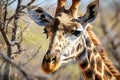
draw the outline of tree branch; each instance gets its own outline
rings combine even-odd
[[[10,64],[12,65],[22,73],[24,77],[28,80],[32,80],[28,74],[28,73],[25,72],[20,66],[16,64],[12,61],[11,60],[10,58],[4,55],[2,55],[4,54],[0,52],[1,57]]]
[[[113,56],[116,61],[120,64],[120,59],[119,54],[116,49],[117,49],[117,47],[114,42],[115,38],[114,40],[109,33],[109,32],[112,33],[114,32],[110,31],[108,31],[109,26],[108,28],[108,24],[107,26],[105,19],[101,10],[101,16],[100,14],[101,20],[101,27],[104,34],[107,38],[107,40],[110,45],[107,46],[112,53]],[[113,26],[115,24],[111,25]],[[110,28],[109,30],[111,30]],[[116,26],[114,26],[114,27],[115,27]],[[113,35],[114,35],[115,34],[113,34]]]

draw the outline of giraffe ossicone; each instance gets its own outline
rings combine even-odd
[[[61,65],[62,63],[66,63],[74,59],[79,63],[81,69],[85,80],[118,80],[120,79],[120,75],[118,71],[113,67],[109,60],[108,60],[104,50],[99,43],[99,42],[94,34],[90,28],[90,27],[89,23],[95,20],[97,16],[99,9],[99,0],[96,0],[90,3],[87,7],[86,13],[82,16],[80,16],[76,15],[78,10],[78,5],[79,7],[80,0],[72,0],[72,4],[73,3],[70,8],[71,9],[66,10],[65,7],[66,0],[58,0],[58,3],[55,15],[54,17],[50,16],[47,12],[42,9],[42,8],[34,6],[28,8],[28,11],[31,17],[38,25],[45,26],[45,28],[44,29],[46,34],[50,40],[49,47],[43,59],[42,64],[41,66],[43,71],[48,74],[53,72],[57,70]]]

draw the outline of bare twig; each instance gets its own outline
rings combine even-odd
[[[41,48],[41,47],[42,46],[38,47],[37,51],[35,53],[26,63],[22,64],[23,66],[27,64],[36,57],[36,56],[39,52]]]
[[[5,5],[5,10],[4,8],[5,12],[4,15],[5,13],[4,18],[4,22],[6,22],[7,12],[8,0],[5,1],[7,1]]]
[[[3,37],[7,45],[11,45],[11,42],[5,31],[3,29],[2,25],[0,25],[0,30]]]
[[[24,77],[28,80],[32,80],[28,74],[28,73],[25,72],[20,66],[16,64],[12,61],[11,60],[10,58],[4,55],[2,55],[4,54],[0,52],[1,57],[6,61],[12,65],[22,73]]]
[[[27,6],[21,5],[21,7],[20,11],[26,8],[32,4],[32,2],[33,4],[35,0],[31,0],[28,4]]]
[[[32,3],[34,3],[35,0],[31,0],[28,4],[29,7]]]
[[[38,5],[42,4],[48,0],[45,0],[37,4]]]
[[[18,24],[19,15],[20,11],[19,13],[20,5],[22,2],[21,0],[18,0],[18,4],[16,9],[16,13],[14,23],[14,28],[12,30],[12,37],[11,41],[15,41],[16,39],[16,37],[17,33],[16,35],[18,26]]]
[[[18,5],[19,7],[17,7],[16,12],[19,11],[19,13],[21,13],[23,9],[23,10],[28,7],[27,6],[30,6],[35,0],[32,0],[29,2],[27,6],[22,5],[22,4]],[[9,24],[12,21],[12,19],[14,19],[16,15],[16,13],[14,14],[10,18],[6,19],[9,20],[7,24]],[[19,0],[19,3],[18,4],[21,3],[21,0]],[[19,8],[19,9],[18,9]],[[19,15],[20,15],[20,14]]]
[[[18,35],[17,33],[19,26],[18,22],[20,15],[21,13],[22,15],[23,9],[25,9],[27,6],[23,8],[21,7],[22,3],[22,0],[18,0],[17,7],[14,14],[9,18],[7,18],[8,12],[8,6],[12,5],[12,3],[13,3],[17,0],[10,0],[12,1],[8,0],[2,0],[2,8],[1,7],[1,3],[0,5],[0,9],[2,9],[4,10],[0,10],[1,11],[0,18],[0,31],[4,41],[5,41],[7,48],[7,56],[5,56],[1,54],[2,58],[7,61],[4,68],[5,69],[4,74],[4,80],[10,80],[11,65],[14,65],[19,71],[20,69],[20,71],[24,76],[28,76],[27,75],[24,71],[21,71],[21,70],[17,65],[12,62],[11,63],[11,58],[13,53],[13,49],[11,49],[15,46],[17,46],[18,52],[21,52],[22,51],[21,44],[22,40],[22,36],[23,36],[21,32],[20,42],[17,36]],[[8,28],[8,27],[11,28],[12,28],[12,35],[11,33],[8,37],[8,35],[7,31],[6,32],[5,29],[7,30]],[[28,6],[32,4],[35,0],[31,0],[28,4]],[[12,27],[9,27],[10,24],[10,22],[12,22],[13,20],[13,25]],[[4,17],[1,17],[1,13],[3,16]],[[9,37],[10,35],[12,37]]]
[[[110,33],[114,33],[112,31],[110,31],[111,29],[108,30],[109,27],[108,27],[108,25],[107,25],[104,17],[102,13],[102,11],[100,17],[101,17],[101,26],[104,34],[107,37],[108,40],[107,40],[109,42],[110,45],[107,46],[112,53],[112,55],[113,55],[114,59],[118,62],[118,64],[120,64],[120,57],[119,57],[119,53],[117,52],[117,47],[114,42],[115,39],[113,39],[114,38],[109,35],[109,31]],[[116,23],[110,26],[114,26],[115,27],[117,25],[118,22],[115,22]],[[114,37],[115,38],[115,37]]]
[[[11,1],[10,3],[8,3],[7,7],[16,1],[17,0],[15,0]]]
[[[15,15],[16,14],[13,15],[9,18],[5,19],[8,20],[7,24],[9,24],[12,20],[13,18],[14,20]]]

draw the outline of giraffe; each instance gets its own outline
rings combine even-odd
[[[96,0],[90,3],[87,7],[86,13],[85,14],[81,16],[77,15],[78,9],[79,3],[80,5],[80,0],[72,0],[72,4],[69,10],[65,9],[65,6],[66,0],[58,0],[57,8],[56,9],[55,16],[53,17],[48,13],[40,7],[34,6],[32,6],[28,7],[28,11],[31,17],[38,25],[45,26],[44,28],[44,32],[50,40],[49,47],[43,59],[41,66],[42,70],[47,74],[49,74],[57,70],[62,64],[63,63],[67,63],[72,60],[76,60],[79,64],[81,70],[83,74],[84,80],[120,80],[120,74],[115,68],[107,57],[105,50],[103,49],[99,40],[94,33],[90,24],[89,23],[94,21],[96,18],[99,11],[99,0]]]

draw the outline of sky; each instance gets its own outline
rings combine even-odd
[[[44,9],[45,7],[48,11],[50,7],[51,8],[55,8],[57,4],[57,0],[35,0],[34,4],[32,5],[36,5],[42,7]],[[85,11],[88,4],[94,0],[81,0],[81,4],[79,8],[80,8],[81,11],[82,9],[83,13]],[[105,0],[100,0],[101,6],[102,7],[109,7],[107,8],[111,7],[112,8],[111,6],[107,6],[113,3],[111,2],[113,1]],[[12,6],[11,4],[11,8],[14,9],[15,9],[17,5],[17,1],[19,0],[16,0],[13,4]],[[67,0],[67,4],[66,2],[67,6],[67,8],[69,8],[72,2],[72,0]],[[22,0],[23,3],[22,4],[26,5],[30,0]],[[120,2],[120,0],[115,0],[116,2]],[[13,0],[11,0],[11,1],[12,1]],[[107,3],[106,4],[106,2],[107,2]]]
[[[35,0],[34,5],[42,6],[45,7],[43,6],[48,6],[52,5],[52,6],[56,6],[57,2],[57,0]],[[88,5],[91,1],[95,1],[93,0],[81,0],[81,5],[82,7],[86,7],[86,5]],[[109,1],[107,0],[100,0],[102,6],[106,6],[106,5],[105,1]],[[12,6],[10,7],[15,8],[17,5],[17,1],[19,0],[16,0]],[[23,4],[27,4],[30,0],[22,0]],[[73,0],[67,0],[67,5],[71,5],[72,1]],[[120,0],[115,0],[116,2],[120,2]],[[56,5],[53,5],[54,3]],[[112,2],[111,0],[110,2]],[[11,0],[11,1],[12,1],[13,0]],[[104,1],[104,2],[103,3],[103,1]]]
[[[34,4],[36,5],[43,6],[48,6],[54,4],[56,5],[57,4],[57,0],[36,0]],[[86,4],[90,2],[92,0],[81,0],[81,3]],[[17,5],[17,0],[16,0],[12,6],[10,7],[15,8]],[[29,2],[31,0],[22,0],[23,2],[23,4],[25,4]],[[70,5],[72,1],[73,0],[67,0],[67,4]]]

